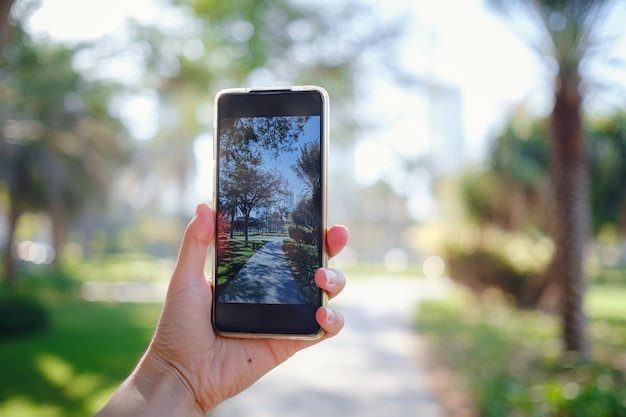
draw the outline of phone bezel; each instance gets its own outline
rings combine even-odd
[[[213,203],[217,226],[218,188],[218,147],[220,120],[241,117],[304,116],[320,116],[321,176],[321,223],[319,240],[321,243],[320,266],[327,266],[327,256],[324,242],[327,224],[327,192],[328,129],[329,100],[327,92],[320,86],[291,86],[285,87],[251,88],[234,88],[222,90],[215,96],[214,115],[214,189]],[[266,304],[224,303],[218,301],[216,288],[217,284],[214,278],[212,322],[215,329],[221,335],[233,337],[312,339],[320,338],[324,332],[315,319],[316,309],[327,304],[327,294],[320,290],[320,305]],[[212,277],[216,277],[217,267],[217,250],[214,245],[212,260]],[[316,102],[313,104],[304,102],[312,99]],[[308,111],[313,107],[317,108],[315,112]]]

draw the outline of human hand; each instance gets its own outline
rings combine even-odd
[[[325,307],[318,309],[316,319],[325,331],[324,337],[316,340],[262,339],[240,339],[223,337],[216,334],[211,323],[212,297],[213,287],[207,280],[204,272],[208,248],[213,241],[214,229],[214,218],[212,210],[205,204],[199,204],[194,217],[186,229],[176,266],[170,282],[166,298],[154,336],[145,354],[133,372],[98,415],[197,415],[204,416],[219,403],[245,389],[262,376],[298,351],[335,335],[341,330],[345,321],[340,313]],[[345,277],[341,271],[333,269],[319,269],[314,276],[316,284],[328,293],[329,299],[334,297],[345,287]],[[340,252],[347,243],[349,232],[344,226],[333,226],[326,233],[326,248],[330,258]]]

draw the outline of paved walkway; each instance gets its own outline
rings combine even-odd
[[[284,238],[270,238],[248,261],[220,296],[220,301],[224,302],[241,303],[273,304],[302,304],[306,303],[294,279],[283,250],[282,245]]]
[[[331,304],[346,316],[346,327],[337,337],[301,352],[273,371],[243,393],[223,403],[212,413],[210,417],[379,417],[383,416],[404,417],[442,417],[443,413],[427,389],[427,377],[415,359],[416,345],[412,325],[416,304],[421,299],[441,296],[447,289],[446,280],[432,281],[409,278],[357,278],[349,282],[346,290]]]

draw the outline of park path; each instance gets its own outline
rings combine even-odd
[[[421,299],[439,297],[448,291],[447,281],[410,278],[392,278],[384,276],[352,279],[342,294],[330,303],[335,308],[342,311],[346,319],[346,326],[338,336],[297,354],[267,375],[247,390],[223,403],[211,413],[211,417],[344,417],[348,416],[369,417],[391,416],[406,417],[442,417],[444,412],[428,390],[428,377],[416,358],[418,346],[413,326],[416,305]]]
[[[233,303],[282,304],[302,304],[306,303],[295,281],[282,248],[283,237],[269,238],[267,243],[256,251],[220,296],[220,301]]]

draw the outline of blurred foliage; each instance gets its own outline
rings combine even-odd
[[[319,305],[319,287],[315,284],[314,279],[315,271],[319,268],[317,261],[318,257],[317,246],[291,239],[284,239],[282,248],[297,285],[305,300],[312,305]]]
[[[354,97],[354,83],[359,63],[370,56],[387,54],[392,50],[391,43],[402,31],[401,26],[382,21],[372,8],[359,1],[349,1],[327,7],[322,4],[279,0],[275,1],[247,0],[228,2],[197,0],[191,2],[171,0],[163,3],[163,7],[170,7],[177,17],[169,27],[156,22],[151,25],[134,24],[131,45],[118,45],[119,50],[132,49],[139,52],[138,60],[143,67],[144,76],[135,88],[146,93],[155,93],[160,108],[158,132],[145,152],[134,161],[139,177],[157,176],[159,182],[145,182],[144,190],[158,200],[159,184],[173,182],[183,196],[190,186],[197,170],[196,164],[204,164],[210,155],[194,157],[194,145],[198,139],[212,134],[213,96],[221,88],[241,86],[261,86],[303,84],[319,84],[326,88],[332,98],[332,112],[342,117],[333,119],[334,145],[345,146],[352,143],[355,115],[351,104]]]
[[[522,311],[513,309],[496,294],[492,292],[485,295],[485,302],[477,303],[473,297],[459,296],[446,301],[428,301],[421,303],[417,320],[418,329],[424,334],[437,361],[453,371],[454,375],[444,384],[447,390],[468,392],[475,400],[480,416],[535,416],[540,417],[575,416],[626,416],[626,364],[624,354],[626,350],[626,323],[623,319],[626,310],[621,304],[615,314],[622,316],[621,320],[596,319],[594,310],[590,311],[592,319],[589,328],[593,351],[594,363],[581,360],[575,352],[561,357],[557,318],[537,311]],[[603,296],[590,292],[589,297],[594,299],[594,304],[602,305]],[[624,297],[624,289],[618,289]]]
[[[526,306],[530,301],[531,294],[527,294],[533,287],[528,281],[536,281],[535,277],[527,273],[517,271],[514,264],[500,253],[481,249],[470,252],[448,253],[444,255],[447,261],[448,273],[453,280],[466,286],[476,293],[481,294],[492,288],[498,288],[513,299],[518,306]]]
[[[27,211],[49,216],[56,253],[62,256],[67,252],[85,257],[104,252],[145,250],[155,254],[173,256],[180,236],[174,227],[184,224],[194,190],[198,162],[209,166],[214,94],[223,87],[301,84],[323,84],[333,99],[333,132],[335,145],[346,146],[352,142],[355,119],[352,103],[355,92],[355,78],[365,62],[399,72],[391,59],[404,26],[381,16],[372,5],[352,0],[329,6],[302,2],[253,0],[232,2],[170,0],[158,3],[164,19],[127,21],[122,30],[88,42],[58,44],[43,36],[33,37],[24,29],[38,1],[16,2],[12,10],[10,31],[0,71],[0,117],[2,124],[0,152],[0,207],[14,225]],[[201,184],[203,196],[210,195],[211,184]],[[4,250],[7,265],[10,260],[10,242]],[[13,266],[4,266],[4,275],[13,275]],[[137,120],[137,113],[148,114],[148,120]],[[72,251],[63,247],[71,239]],[[130,230],[141,222],[141,231]]]
[[[536,231],[508,231],[493,225],[478,225],[465,222],[459,219],[432,223],[428,225],[419,226],[416,232],[422,237],[415,244],[421,251],[438,254],[444,258],[446,266],[446,274],[452,279],[479,294],[491,288],[498,288],[520,307],[528,307],[536,305],[542,289],[542,274],[549,262],[554,250],[553,242],[543,234]],[[449,236],[455,236],[452,241]]]
[[[2,110],[2,132],[0,144],[2,151],[2,180],[9,188],[11,198],[18,204],[26,204],[27,208],[42,209],[50,205],[51,194],[59,194],[68,211],[84,202],[87,197],[97,197],[98,193],[107,189],[115,168],[126,161],[129,148],[120,123],[107,113],[108,102],[116,86],[102,82],[88,81],[72,68],[72,61],[75,51],[59,45],[35,42],[23,29],[20,22],[16,20],[13,25],[12,37],[4,50],[3,65],[0,74],[0,94]]]
[[[462,208],[446,223],[430,227],[426,244],[445,257],[451,277],[478,292],[495,286],[514,298],[519,305],[528,306],[541,302],[546,280],[544,272],[554,252],[554,244],[548,236],[549,220],[548,147],[546,138],[547,126],[545,119],[518,119],[509,123],[502,134],[496,138],[491,149],[488,166],[463,172],[458,178],[448,180],[448,185],[461,190],[457,203]],[[592,195],[591,203],[593,228],[596,238],[589,251],[585,266],[588,277],[592,280],[626,283],[619,266],[623,261],[619,242],[626,231],[626,189],[623,182],[626,177],[626,114],[617,113],[610,116],[590,120],[587,126],[587,144]],[[471,224],[463,224],[466,218]]]
[[[607,226],[615,226],[621,235],[626,235],[626,188],[624,184],[626,177],[626,112],[621,112],[611,116],[599,118],[589,123],[588,132],[588,149],[590,161],[591,179],[591,206],[594,231],[598,233]]]
[[[164,257],[174,256],[193,198],[198,163],[210,171],[213,100],[215,92],[223,87],[298,84],[323,84],[333,99],[333,128],[336,145],[347,146],[352,142],[355,119],[352,102],[359,64],[378,62],[396,72],[389,57],[396,50],[392,41],[402,35],[403,26],[383,19],[372,6],[356,0],[331,5],[282,0],[269,2],[257,0],[229,2],[202,1],[184,2],[175,0],[159,2],[160,19],[138,21],[130,19],[121,30],[91,41],[59,43],[43,36],[30,36],[27,22],[40,3],[26,0],[14,3],[0,74],[0,210],[8,217],[10,237],[27,213],[45,218],[28,239],[52,240],[57,256],[54,261],[72,262],[105,253],[146,251]],[[24,273],[25,263],[19,261],[18,272],[12,261],[10,240],[2,250],[6,264],[0,271],[6,277]],[[203,198],[211,194],[212,184],[201,184]]]
[[[471,182],[464,189],[465,193],[477,193],[473,200],[483,199],[488,209],[492,209],[493,215],[485,210],[481,216],[480,207],[469,208],[471,212],[508,230],[525,230],[530,224],[546,232],[549,194],[547,171],[549,155],[547,141],[547,122],[544,118],[535,120],[512,120],[505,128],[504,132],[495,139],[488,160],[489,168],[478,178],[475,188]],[[483,176],[488,180],[483,184],[481,180]]]
[[[549,188],[547,180],[548,162],[547,119],[520,119],[511,121],[493,143],[487,168],[467,175],[462,188],[468,214],[472,220],[482,223],[492,223],[508,230],[522,230],[533,227],[547,233],[548,224],[546,218]],[[623,180],[626,176],[626,113],[620,112],[606,116],[590,119],[586,126],[587,151],[590,169],[592,222],[594,233],[599,234],[603,227],[610,226],[625,230],[623,225],[626,221],[626,189],[623,185]]]
[[[4,49],[0,79],[0,183],[7,191],[8,236],[4,249],[4,274],[9,282],[14,279],[15,273],[11,250],[18,221],[25,212],[44,212],[51,218],[52,246],[60,254],[67,239],[72,218],[91,200],[103,202],[116,169],[127,160],[129,149],[121,124],[108,114],[107,107],[115,86],[100,82],[87,80],[72,68],[75,51],[62,46],[36,41],[24,30],[21,20],[28,15],[30,7],[20,7],[12,24],[12,31]]]
[[[10,293],[11,294],[0,294],[0,340],[36,333],[46,330],[50,325],[50,319],[47,311],[38,300],[32,297]]]

